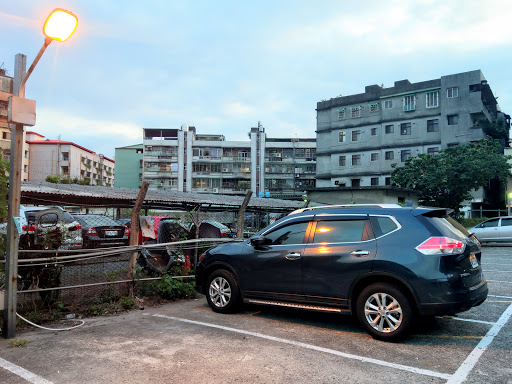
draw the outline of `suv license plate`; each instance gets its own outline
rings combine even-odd
[[[117,231],[106,231],[106,236],[115,236],[117,235]]]
[[[478,261],[475,254],[471,254],[469,259],[472,267],[475,268],[477,268],[479,265]]]

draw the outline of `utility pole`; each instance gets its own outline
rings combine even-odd
[[[9,181],[8,215],[7,238],[5,293],[3,336],[6,338],[11,338],[15,337],[16,329],[17,283],[19,233],[14,221],[20,214],[21,178],[22,173],[24,126],[22,123],[11,124],[11,155]],[[20,54],[15,55],[15,63],[13,87],[13,95],[24,98],[24,88],[20,94],[21,85],[26,72],[26,55]]]

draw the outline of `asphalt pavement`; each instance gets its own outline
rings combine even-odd
[[[374,340],[361,330],[352,317],[287,309],[247,305],[240,313],[229,315],[215,314],[207,305],[204,297],[136,310],[116,316],[87,318],[84,325],[71,331],[48,331],[33,329],[18,332],[17,339],[28,341],[24,347],[12,348],[6,339],[0,339],[0,383],[298,383],[371,383],[382,382],[423,383],[512,383],[512,247],[488,246],[483,248],[482,263],[490,291],[486,303],[454,317],[440,318],[419,323],[413,335],[400,343],[388,343]]]

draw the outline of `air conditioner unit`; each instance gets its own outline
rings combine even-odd
[[[219,189],[218,188],[214,188],[212,189],[213,193],[219,193]]]
[[[275,157],[279,158],[283,155],[281,153],[277,153],[276,152]]]
[[[230,172],[229,168],[223,168],[223,172]]]
[[[300,176],[300,174],[295,174],[295,178],[299,178]]]

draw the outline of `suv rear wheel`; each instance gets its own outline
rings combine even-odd
[[[238,285],[234,276],[229,271],[223,270],[215,270],[209,277],[207,281],[207,286],[206,295],[208,303],[213,310],[220,313],[230,313],[235,311],[238,307],[240,303],[240,298]]]
[[[363,328],[375,339],[389,341],[398,340],[406,336],[414,324],[416,316],[409,299],[400,288],[394,285],[386,283],[376,283],[365,288],[360,294],[357,300],[356,307],[356,311],[358,319]]]

